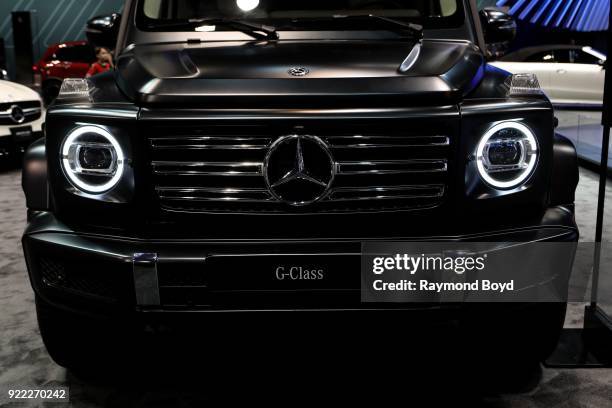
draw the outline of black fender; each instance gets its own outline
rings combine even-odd
[[[49,84],[60,85],[60,87],[63,82],[63,78],[57,77],[48,77],[42,82],[41,87],[42,88],[44,88],[48,86]]]
[[[573,206],[575,198],[575,192],[579,179],[578,162],[576,150],[572,142],[564,136],[555,133],[554,137],[553,152],[553,164],[550,195],[550,205],[568,205]]]
[[[24,154],[22,174],[22,187],[26,200],[26,205],[29,211],[45,211],[50,210],[50,201],[45,141],[44,137],[37,140],[30,145]]]
[[[51,77],[46,79],[42,84],[41,88],[44,101],[46,105],[50,105],[59,93],[63,80],[62,78]]]

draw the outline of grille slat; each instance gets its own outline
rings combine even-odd
[[[396,199],[414,199],[441,198],[444,193],[444,186],[440,185],[434,185],[430,186],[406,186],[384,187],[356,188],[339,188],[331,190],[330,200],[341,201],[385,200]]]
[[[199,175],[222,176],[250,175],[259,177],[262,173],[262,163],[252,162],[205,162],[155,161],[153,163],[154,173],[164,175]]]
[[[188,188],[162,187],[156,189],[161,200],[170,200],[211,201],[232,201],[249,202],[272,201],[272,196],[267,190],[259,189],[248,189],[244,188],[240,189],[226,188],[202,188],[198,187]]]
[[[234,136],[212,135],[214,136],[182,136],[179,138],[165,137],[152,140],[152,146],[157,149],[201,150],[199,149],[214,150],[260,150],[268,148],[271,142],[270,138],[243,136],[238,135]]]
[[[157,149],[174,149],[197,150],[201,149],[212,150],[260,150],[265,149],[268,147],[265,145],[239,144],[222,144],[216,145],[194,144],[187,144],[183,145],[170,145],[156,146]]]
[[[447,172],[447,160],[396,160],[394,161],[373,161],[351,162],[339,162],[337,166],[339,174],[387,174],[410,173]]]
[[[408,137],[394,136],[371,136],[354,135],[350,136],[329,136],[325,138],[329,143],[332,148],[366,149],[375,148],[391,148],[411,146],[414,147],[448,146],[450,142],[449,138],[445,136],[412,136]]]
[[[431,135],[412,132],[398,135],[397,125],[387,132],[382,125],[357,126],[346,123],[356,129],[352,134],[338,132],[340,125],[327,129],[300,127],[298,132],[292,127],[282,129],[269,125],[223,127],[222,135],[216,126],[189,130],[168,129],[162,137],[151,137],[152,167],[156,193],[163,209],[187,212],[324,212],[369,211],[430,208],[438,205],[443,201],[447,191],[451,138],[442,134],[436,126],[431,126]],[[265,184],[263,163],[270,146],[279,138],[294,133],[318,136],[329,148],[335,162],[336,176],[327,194],[317,202],[300,208],[278,201]],[[252,135],[247,135],[252,128]]]

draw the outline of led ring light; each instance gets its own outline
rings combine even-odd
[[[83,191],[88,193],[99,194],[107,191],[116,186],[123,174],[125,163],[125,158],[121,147],[115,137],[105,129],[95,126],[82,126],[72,131],[66,138],[62,146],[61,155],[64,172],[72,184]],[[113,164],[115,166],[114,173],[108,181],[102,184],[92,184],[85,181],[79,176],[80,172],[72,168],[71,164],[71,160],[78,161],[79,157],[70,157],[71,153],[71,148],[74,144],[78,144],[78,139],[87,134],[94,134],[103,138],[113,147],[116,159]],[[74,148],[72,153],[74,155]]]
[[[482,137],[477,148],[476,156],[476,160],[478,171],[483,180],[492,186],[497,188],[504,189],[512,188],[517,186],[524,182],[532,173],[537,163],[538,150],[537,141],[533,133],[528,127],[521,123],[517,122],[502,122],[489,129]],[[485,165],[483,155],[486,147],[491,138],[503,129],[515,129],[524,136],[520,138],[510,138],[513,140],[523,140],[528,144],[529,152],[522,151],[519,164],[525,165],[516,177],[510,180],[500,180],[493,177]]]

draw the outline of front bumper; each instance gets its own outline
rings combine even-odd
[[[76,312],[108,313],[147,312],[286,310],[318,310],[412,309],[424,306],[416,304],[370,304],[360,302],[360,266],[362,241],[353,239],[341,240],[310,239],[306,240],[223,240],[141,239],[125,236],[112,236],[76,231],[58,221],[53,214],[44,212],[34,215],[23,236],[23,245],[32,286],[39,299],[49,304]],[[425,242],[434,241],[509,242],[577,242],[578,234],[572,211],[562,207],[553,207],[546,211],[539,224],[454,237],[434,236],[413,237],[406,240]],[[298,266],[308,270],[325,268],[330,279],[323,282],[279,282],[274,271],[279,266]],[[570,267],[559,275],[568,283]]]
[[[0,125],[0,159],[18,154],[22,154],[32,142],[42,137],[43,135],[42,127],[44,122],[44,115],[43,115],[37,120],[19,125],[10,126]]]

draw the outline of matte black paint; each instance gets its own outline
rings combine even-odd
[[[233,270],[239,266],[238,257],[247,254],[273,254],[287,258],[288,262],[297,261],[301,257],[291,254],[318,255],[325,257],[336,257],[347,265],[358,265],[362,239],[344,239],[328,240],[317,238],[305,240],[272,239],[256,240],[229,240],[207,239],[202,240],[142,239],[132,236],[77,232],[48,213],[36,216],[26,230],[23,243],[35,291],[44,300],[53,304],[67,306],[80,312],[95,311],[104,314],[120,311],[131,314],[136,307],[130,280],[132,257],[134,253],[156,251],[160,258],[160,268],[166,268],[161,281],[188,279],[189,272],[194,271],[203,279],[207,279],[206,274],[201,274],[205,259],[223,256],[232,258]],[[575,241],[578,237],[571,211],[563,207],[554,207],[547,210],[533,226],[514,226],[510,228],[463,235],[429,235],[427,241],[518,242],[551,241]],[[106,265],[109,274],[116,277],[110,281],[121,282],[113,290],[114,296],[103,299],[82,290],[78,291],[70,290],[54,285],[50,287],[43,281],[40,263],[41,258],[53,259],[57,262],[74,264],[76,269],[86,270],[88,265]],[[197,308],[185,305],[181,308],[153,308],[148,311],[177,310],[217,310],[221,306],[230,310],[250,310],[270,307],[283,310],[291,307],[291,296],[279,292],[251,290],[246,292],[239,291],[237,286],[233,289],[227,288],[214,294],[221,302],[201,304]],[[359,303],[359,280],[352,275],[347,277],[347,284],[352,292],[311,290],[294,300],[293,306],[302,309],[359,309],[378,308],[382,307]],[[384,305],[388,308],[409,309],[420,306],[414,305]],[[407,235],[401,239],[408,241],[420,241],[423,237]],[[209,302],[211,293],[202,287]],[[328,264],[339,269],[340,265],[332,261]]]
[[[233,105],[238,97],[242,105],[277,105],[310,103],[320,107],[322,97],[327,105],[333,102],[359,103],[358,99],[366,99],[371,106],[373,98],[387,105],[392,97],[399,104],[445,104],[455,102],[470,92],[481,79],[484,61],[480,52],[469,42],[428,40],[423,41],[420,56],[415,65],[406,73],[399,73],[399,66],[412,49],[414,42],[402,40],[314,41],[303,40],[266,43],[247,42],[200,43],[192,44],[136,45],[122,54],[117,61],[117,81],[123,92],[136,102],[144,105],[181,103],[202,106]],[[291,68],[303,66],[309,70],[308,76],[294,77],[287,73]]]
[[[488,43],[503,43],[512,41],[515,37],[517,28],[516,21],[508,14],[496,8],[485,8],[479,12],[484,32],[485,41]]]
[[[24,174],[24,189],[30,209],[36,211],[24,234],[23,245],[32,283],[40,305],[51,305],[71,314],[129,317],[187,311],[260,310],[273,305],[278,310],[304,309],[315,310],[366,309],[355,296],[334,292],[308,292],[291,296],[281,293],[226,293],[215,298],[201,297],[196,284],[174,297],[172,307],[137,308],[131,279],[133,254],[140,252],[156,253],[168,261],[162,280],[186,270],[202,271],[202,258],[212,254],[231,255],[227,265],[239,268],[235,255],[272,253],[294,259],[290,254],[320,254],[325,260],[348,253],[353,261],[358,258],[361,240],[497,240],[516,241],[551,240],[578,241],[578,232],[573,216],[573,196],[577,174],[575,151],[568,141],[554,135],[553,107],[545,96],[507,97],[507,72],[486,65],[472,2],[464,25],[456,31],[427,32],[418,62],[405,75],[397,70],[415,43],[377,32],[353,33],[313,33],[268,44],[233,35],[210,42],[177,40],[177,32],[164,38],[160,33],[140,33],[133,25],[133,1],[127,1],[118,42],[121,53],[116,71],[91,78],[94,88],[89,98],[57,101],[48,111],[45,145],[39,142],[28,152]],[[334,128],[358,133],[360,127],[376,128],[383,135],[390,131],[430,132],[440,128],[449,139],[447,190],[442,203],[427,209],[358,210],[330,213],[316,207],[288,208],[277,213],[194,211],[171,211],[161,207],[152,176],[151,138],[214,125],[233,127],[248,125],[267,126],[271,137]],[[66,133],[79,124],[104,126],[115,135],[130,159],[129,170],[121,188],[99,197],[77,193],[61,172],[59,150]],[[510,190],[495,190],[482,181],[475,170],[473,154],[482,134],[497,121],[521,120],[537,135],[540,155],[536,170],[523,186]],[[51,261],[58,263],[76,277],[97,284],[89,291],[43,280],[44,271],[53,272]],[[294,78],[286,72],[294,66],[309,68],[309,75]],[[423,305],[418,309],[438,312],[445,307]],[[44,162],[43,150],[48,169],[34,171],[35,164]],[[103,296],[106,290],[117,290],[114,299]],[[45,180],[51,200],[44,202]],[[168,299],[168,288],[163,288],[162,299]]]
[[[24,155],[23,168],[22,186],[26,199],[26,203],[28,210],[37,211],[44,211],[51,210],[49,192],[47,166],[47,160],[45,148],[45,138],[40,138],[31,144]]]
[[[579,179],[577,154],[573,143],[565,137],[555,132],[553,150],[553,158],[552,183],[550,195],[550,201],[552,205],[570,205],[574,203],[575,196],[575,192]]]

